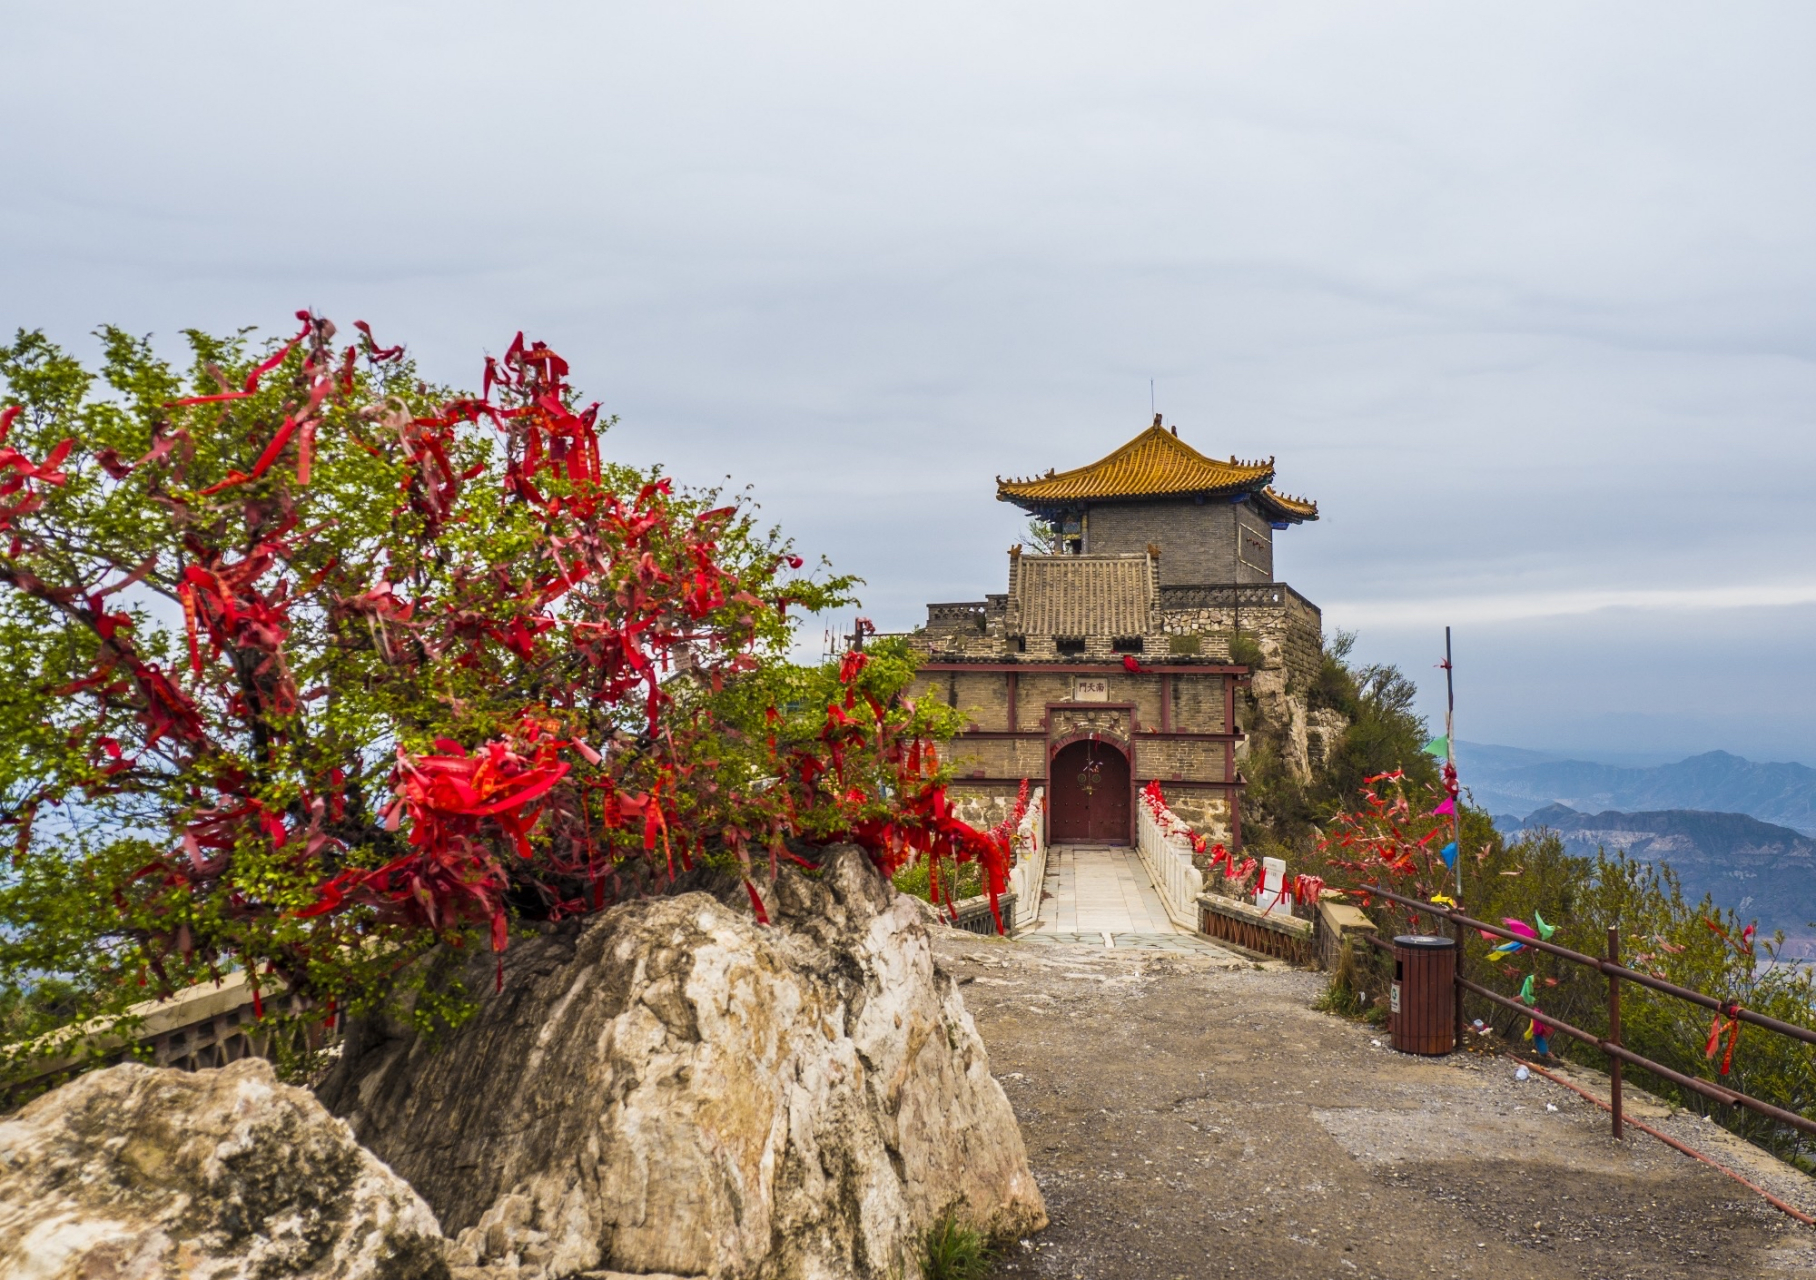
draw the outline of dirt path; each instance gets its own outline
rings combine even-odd
[[[999,1275],[1120,1280],[1229,1275],[1283,1277],[1621,1277],[1808,1276],[1816,1274],[1816,1230],[1797,1226],[1729,1179],[1641,1134],[1614,1143],[1604,1114],[1569,1091],[1538,1078],[1519,1084],[1508,1060],[1463,1054],[1440,1060],[1414,1059],[1375,1045],[1371,1029],[1311,1010],[1322,976],[1190,952],[1042,946],[949,933],[938,943],[943,963],[955,973],[1019,1119],[1054,1225],[1010,1250]],[[1747,1160],[1752,1178],[1815,1213],[1816,1185],[1709,1126],[1682,1116],[1657,1122],[1727,1162]]]

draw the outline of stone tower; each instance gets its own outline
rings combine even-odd
[[[913,636],[924,657],[918,686],[971,715],[969,729],[954,744],[960,776],[952,791],[975,821],[995,821],[1024,778],[1047,788],[1049,840],[1125,843],[1132,838],[1136,794],[1150,779],[1160,781],[1175,812],[1206,834],[1240,845],[1243,741],[1235,701],[1242,686],[1266,716],[1280,716],[1303,764],[1308,743],[1303,699],[1287,695],[1315,678],[1321,658],[1321,619],[1317,607],[1274,577],[1273,535],[1319,516],[1315,503],[1273,490],[1274,463],[1213,460],[1190,447],[1157,419],[1151,427],[1097,463],[1033,478],[998,482],[997,497],[1023,507],[1052,531],[1047,554],[1010,550],[1007,591],[975,602],[930,604],[927,625]]]

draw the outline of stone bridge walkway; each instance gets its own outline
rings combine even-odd
[[[1517,1082],[1512,1060],[1473,1052],[1426,1060],[1392,1052],[1379,1031],[1313,1009],[1324,975],[1217,953],[1045,945],[945,931],[935,945],[941,966],[954,974],[1015,1112],[1053,1225],[1009,1249],[996,1275],[1054,1280],[1197,1280],[1201,1277],[1561,1280],[1816,1276],[1816,1230],[1797,1225],[1724,1176],[1637,1132],[1615,1143],[1602,1111],[1542,1077]],[[1692,1115],[1644,1103],[1628,1092],[1628,1109],[1813,1213],[1816,1183]],[[1073,890],[1092,883],[1108,860],[1071,854]],[[1096,890],[1078,899],[1071,921],[1080,930],[1089,897],[1103,910]],[[1606,1078],[1576,1076],[1592,1092]]]
[[[1050,848],[1039,920],[1018,935],[1019,940],[1040,943],[1074,944],[1120,949],[1202,951],[1233,957],[1229,952],[1173,924],[1138,854],[1129,847],[1063,845]]]

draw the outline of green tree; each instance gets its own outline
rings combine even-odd
[[[1410,789],[1420,795],[1439,787],[1437,763],[1421,749],[1429,735],[1425,721],[1413,710],[1418,688],[1395,666],[1377,663],[1354,668],[1348,663],[1356,636],[1339,630],[1326,639],[1317,675],[1304,692],[1309,709],[1332,709],[1344,717],[1348,726],[1307,778],[1300,777],[1289,764],[1285,725],[1261,722],[1252,704],[1244,723],[1251,739],[1245,774],[1251,783],[1245,797],[1250,807],[1245,817],[1246,838],[1255,851],[1302,863],[1315,849],[1327,824],[1339,814],[1353,809],[1368,776],[1403,771]]]

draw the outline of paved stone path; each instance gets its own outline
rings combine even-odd
[[[1473,1052],[1426,1060],[1392,1052],[1379,1030],[1313,1010],[1325,975],[1201,953],[1037,945],[941,930],[935,953],[956,979],[1016,1115],[1053,1225],[1006,1248],[998,1280],[1441,1280],[1807,1280],[1816,1275],[1816,1230],[1798,1226],[1733,1181],[1638,1132],[1614,1142],[1604,1112],[1539,1076],[1519,1082],[1513,1060]],[[1816,1211],[1816,1182],[1707,1123],[1639,1095],[1628,1085],[1627,1108],[1808,1212]],[[1586,1088],[1605,1096],[1606,1077],[1572,1073]]]
[[[1018,935],[1019,940],[1037,943],[1083,945],[1117,949],[1208,951],[1226,955],[1223,949],[1174,925],[1137,852],[1125,846],[1053,846],[1049,851],[1041,910],[1037,921]]]

